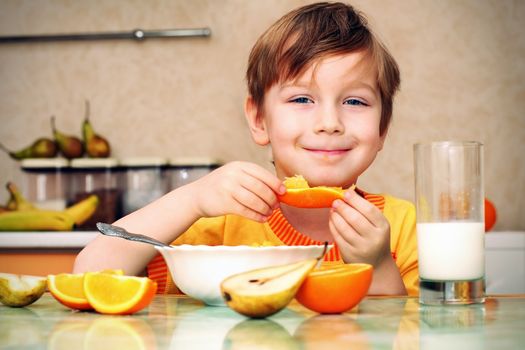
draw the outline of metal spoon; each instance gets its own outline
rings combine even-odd
[[[155,239],[141,234],[131,233],[125,230],[124,228],[105,223],[99,222],[96,225],[99,231],[103,234],[109,236],[117,237],[132,241],[140,242],[150,244],[156,246],[167,248],[172,248],[171,246],[164,243]]]

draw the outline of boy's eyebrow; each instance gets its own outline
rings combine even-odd
[[[370,91],[374,94],[378,93],[378,88],[371,85],[363,81],[359,80],[353,80],[347,84],[346,84],[345,88],[363,88]],[[298,80],[293,80],[280,85],[281,89],[298,87],[301,88],[309,88],[316,85],[314,80],[308,83],[304,81]]]
[[[378,88],[374,87],[367,83],[366,82],[358,81],[356,85],[356,88],[363,88],[370,91],[371,92],[375,94],[378,92]],[[351,86],[355,84],[351,83],[350,86]]]
[[[313,82],[307,83],[305,81],[293,80],[291,81],[289,81],[283,84],[281,84],[281,88],[296,87],[301,87],[308,88],[315,84],[311,83]]]

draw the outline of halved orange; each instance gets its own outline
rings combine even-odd
[[[47,275],[47,283],[48,289],[54,298],[62,304],[70,308],[80,310],[91,310],[92,308],[85,296],[83,285],[84,275],[83,273],[77,274],[61,273],[63,274],[51,275]],[[122,275],[124,271],[120,270],[104,270],[104,273]]]
[[[285,194],[279,196],[279,200],[284,203],[292,206],[304,208],[319,208],[330,207],[335,199],[343,199],[345,190],[340,187],[336,187],[320,186],[310,187],[302,175],[295,175],[297,176],[285,178],[284,182],[283,182],[287,190]]]
[[[131,314],[139,311],[149,305],[155,295],[157,288],[157,283],[146,277],[123,276],[104,273],[89,272],[85,274],[83,284],[85,296],[89,303],[97,312],[105,314]]]
[[[339,265],[326,265],[314,270],[307,276],[296,295],[297,301],[307,308],[319,313],[330,314],[341,313],[350,310],[354,307],[366,296],[372,280],[373,270],[372,265],[366,264],[341,264]]]

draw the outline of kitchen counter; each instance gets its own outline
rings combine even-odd
[[[55,249],[81,249],[100,233],[97,231],[82,231],[60,232],[51,231],[53,232],[0,232],[0,249]]]
[[[19,347],[35,349],[57,349],[61,348],[94,349],[297,349],[321,348],[326,349],[419,349],[521,349],[525,343],[525,295],[488,297],[485,304],[465,306],[421,306],[416,299],[407,297],[368,297],[349,313],[338,315],[319,315],[308,310],[294,301],[284,310],[266,319],[260,320],[247,319],[226,307],[208,307],[188,297],[169,295],[157,295],[149,307],[131,316],[116,316],[102,315],[92,312],[78,312],[67,309],[46,293],[41,299],[25,308],[10,308],[0,305],[0,348]]]
[[[54,274],[66,272],[72,272],[75,258],[79,251],[100,233],[97,231],[75,231],[71,232],[0,232],[0,272],[45,276],[49,274]]]

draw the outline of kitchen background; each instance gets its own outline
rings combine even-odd
[[[142,42],[130,40],[0,44],[0,142],[12,149],[20,149],[39,137],[51,137],[49,116],[54,115],[60,131],[79,136],[86,98],[91,102],[91,120],[96,130],[111,142],[114,157],[145,156],[180,157],[205,156],[225,161],[246,160],[271,168],[267,150],[254,145],[250,138],[243,115],[243,101],[246,93],[244,75],[248,54],[257,37],[273,22],[291,9],[312,1],[288,0],[203,0],[181,1],[102,0],[80,1],[58,0],[0,0],[0,36],[39,34],[98,32],[209,27],[213,33],[207,38],[149,39]],[[479,140],[485,144],[486,196],[494,202],[499,214],[495,230],[525,230],[525,32],[525,2],[506,0],[356,0],[351,3],[366,14],[372,26],[390,49],[402,69],[402,86],[394,106],[394,119],[385,147],[376,162],[360,180],[360,187],[373,192],[387,192],[413,201],[413,144],[419,141],[440,140]],[[2,152],[0,156],[0,186],[11,180],[17,182],[20,176],[18,164]],[[4,202],[9,194],[1,187],[0,201]]]

